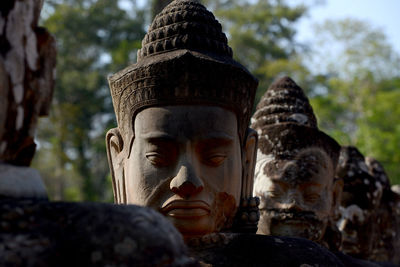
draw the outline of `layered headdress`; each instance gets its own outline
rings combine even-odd
[[[248,126],[258,82],[246,69],[232,58],[232,49],[228,46],[226,37],[222,30],[221,25],[205,7],[196,1],[190,0],[176,0],[171,3],[159,14],[155,18],[142,42],[142,47],[138,52],[138,62],[130,66],[110,77],[109,82],[115,111],[119,127],[122,132],[133,128],[132,124],[137,113],[148,107],[154,106],[177,105],[194,105],[192,104],[219,106],[229,109],[237,115],[240,137],[243,137]]]
[[[252,123],[251,128],[255,129],[259,135],[259,149],[262,154],[266,155],[270,155],[278,159],[292,159],[302,149],[310,147],[320,147],[328,154],[336,167],[339,155],[340,147],[335,140],[324,133],[317,128],[317,121],[312,108],[307,97],[299,86],[290,77],[283,77],[272,84],[262,98],[256,109],[256,111],[252,118]]]
[[[369,170],[365,157],[355,146],[343,146],[340,152],[339,163],[337,167],[336,174],[337,177],[343,179],[344,183],[342,202],[342,206],[346,207],[352,205],[356,205],[362,209],[368,209],[373,210],[378,206],[381,200],[382,192],[384,183],[372,176],[377,169],[373,170]],[[390,191],[390,185],[387,180],[387,187]]]

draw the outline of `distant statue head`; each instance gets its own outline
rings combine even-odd
[[[257,131],[259,136],[259,142],[255,175],[254,194],[261,199],[260,210],[261,216],[257,232],[261,234],[303,237],[314,241],[321,242],[338,205],[341,183],[334,179],[335,169],[339,154],[340,146],[332,138],[317,129],[317,122],[309,102],[302,89],[290,77],[284,77],[274,82],[262,98],[252,119],[251,127]]]
[[[379,201],[379,205],[376,211],[376,218],[375,222],[378,228],[376,237],[377,239],[373,241],[373,245],[372,252],[368,254],[368,259],[379,262],[391,262],[396,264],[400,264],[400,255],[397,254],[400,247],[400,218],[398,210],[398,205],[400,200],[400,196],[396,193],[392,191],[389,178],[380,162],[374,158],[370,157],[366,157],[365,162],[370,175],[374,178],[374,183],[376,187],[382,189],[380,201],[379,200],[379,191],[373,195],[374,201]]]
[[[361,258],[367,259],[371,253],[375,242],[378,237],[378,225],[376,221],[377,210],[380,205],[383,189],[383,184],[380,177],[378,180],[372,176],[365,161],[364,157],[356,147],[350,146],[343,146],[340,153],[339,163],[336,176],[344,180],[344,184],[340,207],[340,213],[337,224],[339,229],[342,233],[343,242],[342,245],[342,250],[347,254]]]
[[[109,80],[118,126],[107,134],[107,144],[110,168],[112,173],[115,202],[149,206],[159,211],[169,218],[184,236],[198,236],[231,228],[241,200],[251,197],[257,134],[248,127],[257,81],[244,67],[232,59],[232,50],[227,44],[227,39],[219,23],[209,11],[196,1],[183,0],[173,2],[155,17],[142,43],[142,47],[138,52],[138,62],[112,76]],[[257,213],[239,214],[242,219],[253,225],[257,222]],[[256,207],[254,201],[241,203]]]

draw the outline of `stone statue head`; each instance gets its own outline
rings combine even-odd
[[[373,177],[369,171],[364,157],[356,147],[350,146],[345,146],[341,148],[339,163],[336,172],[336,176],[344,180],[344,185],[341,199],[340,210],[337,225],[342,234],[342,250],[347,254],[357,257],[367,259],[371,253],[373,246],[378,237],[377,234],[378,228],[376,213],[381,201],[383,185],[380,180]]]
[[[138,52],[138,61],[109,78],[110,86],[118,127],[109,131],[106,138],[110,168],[112,173],[115,202],[148,206],[159,211],[169,218],[185,237],[198,236],[231,228],[241,200],[245,200],[251,196],[257,136],[248,126],[256,88],[258,82],[244,67],[232,59],[232,50],[227,44],[227,39],[219,23],[209,11],[196,1],[184,0],[173,2],[155,17],[142,43],[142,47]],[[256,223],[258,214],[240,214],[244,219],[248,218]]]
[[[257,233],[269,235],[279,235],[301,237],[320,242],[323,238],[331,219],[337,208],[340,192],[341,183],[335,180],[334,176],[340,148],[337,142],[324,133],[318,130],[315,116],[307,98],[301,88],[289,77],[283,77],[272,84],[260,101],[252,118],[252,128],[258,132],[259,142],[255,174],[254,193],[261,200],[260,209],[261,215]]]
[[[365,162],[368,168],[369,173],[374,179],[374,183],[377,188],[381,188],[381,196],[379,205],[376,211],[376,220],[373,222],[376,223],[378,228],[376,237],[377,239],[373,241],[373,246],[372,251],[367,259],[379,262],[391,262],[396,264],[400,264],[400,256],[397,252],[400,244],[400,229],[399,218],[395,218],[397,213],[396,206],[400,199],[399,195],[392,191],[389,178],[380,162],[374,158],[370,157],[366,157]],[[375,191],[374,201],[378,201],[380,196],[379,191]]]

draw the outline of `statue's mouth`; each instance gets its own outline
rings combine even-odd
[[[211,210],[209,205],[205,202],[200,200],[174,200],[164,204],[162,208],[161,207],[161,212],[166,216],[175,217],[173,218],[191,219],[200,217],[205,216],[209,214]]]
[[[320,220],[313,212],[301,211],[303,212],[295,211],[282,210],[274,209],[264,209],[266,210],[261,210],[262,214],[264,211],[267,215],[275,220],[280,221],[284,221],[294,223],[302,223],[307,222],[305,221],[316,223],[314,222],[319,222]]]

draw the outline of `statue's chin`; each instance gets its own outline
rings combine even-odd
[[[175,217],[167,216],[175,226],[185,238],[190,237],[202,236],[211,233],[215,231],[215,225],[214,221],[210,215],[211,214],[206,214],[199,216],[177,216]]]

